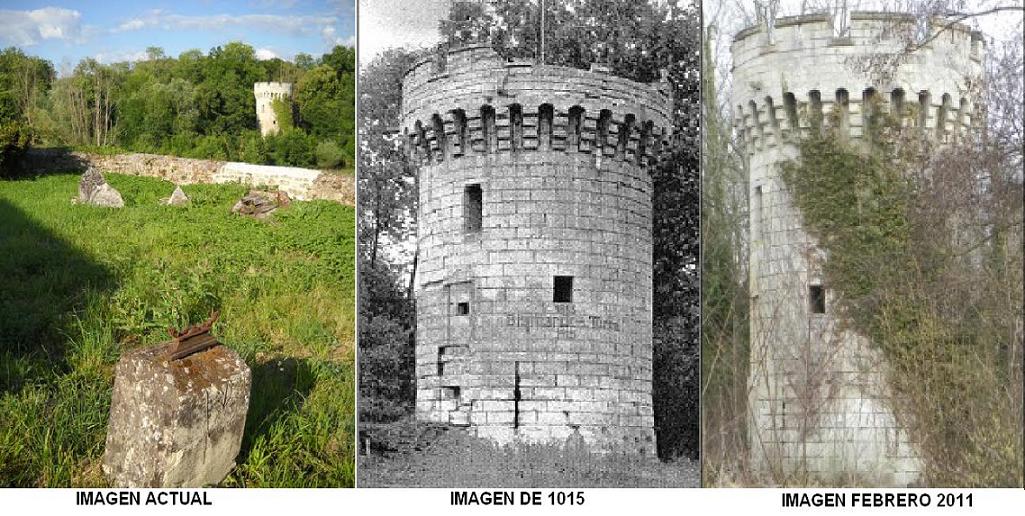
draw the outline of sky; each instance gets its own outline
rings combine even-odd
[[[359,0],[359,31],[360,35],[359,56],[361,66],[369,63],[372,58],[388,48],[403,47],[414,49],[427,47],[438,41],[438,22],[448,14],[450,0]]]
[[[225,1],[203,0],[146,1],[134,0],[69,1],[53,0],[34,1],[0,0],[0,47],[17,46],[27,54],[42,57],[51,61],[59,72],[75,65],[82,59],[92,57],[103,63],[144,60],[147,47],[162,47],[166,55],[175,56],[186,50],[199,49],[205,53],[214,47],[233,41],[242,41],[254,47],[259,59],[278,57],[291,60],[297,53],[304,52],[316,57],[328,51],[336,44],[355,45],[354,0],[237,0]]]

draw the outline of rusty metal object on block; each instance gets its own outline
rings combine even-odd
[[[217,317],[216,311],[207,321],[178,331],[170,329],[172,340],[150,347],[131,350],[122,355],[117,364],[102,469],[112,485],[122,487],[198,487],[218,484],[229,473],[240,450],[248,409],[252,379],[250,368],[233,349],[219,344],[209,332]]]
[[[213,325],[219,317],[219,312],[214,311],[208,319],[202,323],[190,326],[180,331],[168,327],[168,333],[172,338],[168,351],[169,360],[177,360],[219,344],[216,338],[209,333]]]

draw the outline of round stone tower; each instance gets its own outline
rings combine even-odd
[[[652,389],[652,181],[649,171],[671,127],[671,101],[667,84],[639,84],[594,68],[590,71],[504,60],[488,47],[472,46],[417,62],[403,81],[402,134],[418,167],[419,194],[416,374],[418,419],[468,426],[474,434],[503,443],[516,441],[547,442],[581,439],[594,448],[654,454]]]
[[[293,85],[291,83],[273,82],[259,82],[254,84],[254,93],[256,100],[256,109],[261,135],[265,136],[278,133],[280,129],[279,122],[273,109],[272,104],[274,100],[281,100],[291,106]]]
[[[777,19],[773,26],[756,26],[740,31],[733,41],[733,107],[750,163],[750,317],[751,357],[749,387],[750,440],[753,465],[764,470],[808,472],[826,482],[858,482],[881,486],[913,484],[920,477],[920,459],[900,417],[893,409],[887,366],[870,342],[850,329],[836,309],[830,286],[823,283],[822,262],[828,258],[803,228],[801,217],[784,188],[778,164],[798,157],[797,140],[831,124],[841,137],[858,145],[874,108],[887,111],[902,121],[907,133],[949,142],[978,121],[973,99],[981,77],[982,37],[963,26],[956,26],[914,52],[897,59],[895,67],[879,65],[881,55],[901,55],[907,44],[895,35],[915,30],[917,19],[904,15],[857,12],[850,15],[848,29],[839,35],[830,16],[812,15]],[[940,21],[932,20],[933,32]]]

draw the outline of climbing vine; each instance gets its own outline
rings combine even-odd
[[[271,107],[274,113],[281,132],[283,133],[294,128],[294,120],[291,105],[280,99],[274,99],[271,104]]]
[[[830,130],[818,131],[799,142],[800,158],[781,165],[781,175],[806,228],[827,255],[821,270],[846,324],[877,347],[886,361],[894,397],[893,407],[922,457],[929,485],[1021,486],[1022,480],[1022,445],[1020,368],[1007,367],[1008,360],[1020,360],[1020,343],[1014,343],[1014,314],[1021,304],[1013,294],[1011,307],[988,302],[988,297],[1022,281],[1005,268],[1008,261],[1020,263],[1020,252],[1013,254],[984,228],[997,226],[992,219],[976,228],[970,223],[993,215],[972,205],[953,203],[937,208],[937,199],[966,198],[948,193],[974,190],[981,172],[968,156],[987,152],[967,144],[949,154],[934,149],[913,129],[900,129],[893,119],[879,114],[869,123],[868,138],[855,143]],[[936,176],[956,170],[959,181],[942,182]],[[992,331],[994,323],[1010,331]],[[981,259],[964,260],[967,253]]]

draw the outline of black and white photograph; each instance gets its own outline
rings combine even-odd
[[[359,311],[358,486],[465,486],[698,487],[698,136],[699,10],[689,3],[614,0],[421,2],[364,2],[360,3],[359,140]]]

